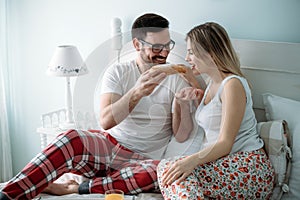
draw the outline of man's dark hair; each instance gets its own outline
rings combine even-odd
[[[141,16],[136,19],[132,26],[131,32],[132,34],[132,38],[143,39],[146,37],[147,32],[159,32],[163,30],[164,29],[169,28],[169,21],[165,18],[159,15],[152,13],[148,13]]]

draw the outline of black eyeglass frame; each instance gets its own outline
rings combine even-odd
[[[150,46],[153,53],[158,53],[162,52],[164,48],[168,51],[170,51],[174,48],[175,44],[175,40],[174,42],[171,38],[170,42],[169,42],[166,44],[152,44],[141,39],[138,40],[143,44],[147,44],[146,45]]]

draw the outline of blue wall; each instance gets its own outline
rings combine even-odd
[[[41,125],[40,120],[41,114],[64,107],[64,80],[59,78],[45,76],[45,71],[56,46],[64,44],[72,44],[78,47],[84,59],[99,45],[110,38],[110,20],[116,16],[123,20],[122,30],[129,31],[133,19],[145,12],[153,12],[160,13],[171,21],[171,30],[184,34],[194,26],[207,21],[215,21],[223,25],[228,31],[232,38],[300,43],[300,0],[191,0],[187,1],[159,0],[144,1],[136,0],[111,0],[107,1],[89,0],[9,0],[9,26],[10,40],[9,38],[11,79],[13,90],[10,98],[14,107],[10,112],[11,137],[14,173],[18,172],[34,155],[40,151],[40,143],[39,136],[35,129]]]

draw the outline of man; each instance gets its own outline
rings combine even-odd
[[[135,194],[146,191],[158,190],[156,168],[172,135],[172,103],[175,92],[188,85],[178,76],[168,76],[158,70],[148,70],[154,65],[165,64],[168,55],[175,43],[171,40],[168,28],[170,23],[164,18],[155,14],[145,14],[136,19],[132,27],[132,38],[133,45],[137,52],[137,58],[133,61],[123,64],[116,65],[108,69],[104,76],[103,80],[100,104],[101,111],[100,122],[103,129],[109,129],[109,133],[101,131],[79,131],[71,130],[58,136],[56,140],[32,160],[16,177],[12,179],[0,193],[0,199],[31,199],[43,191],[49,193],[59,195],[74,193],[84,194],[89,193],[103,193],[107,190],[113,188],[123,190],[125,194]],[[75,181],[70,181],[64,184],[51,183],[67,171],[85,176],[91,179],[78,185]]]
[[[163,17],[153,14],[146,14],[137,19],[132,27],[132,40],[134,48],[138,51],[138,56],[135,60],[115,66],[107,70],[103,78],[100,107],[101,111],[101,126],[105,129],[109,129],[110,134],[116,138],[122,145],[153,159],[160,159],[172,134],[172,102],[174,97],[174,93],[183,87],[188,85],[177,75],[166,78],[166,74],[155,70],[148,70],[154,65],[165,64],[167,57],[175,43],[171,40],[168,28],[169,22]]]

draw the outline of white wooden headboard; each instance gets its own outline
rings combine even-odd
[[[249,40],[233,39],[232,42],[241,60],[242,70],[251,83],[253,95],[254,107],[258,121],[264,121],[265,117],[261,94],[268,92],[280,96],[300,101],[300,43],[285,43],[265,41],[255,41]],[[104,71],[111,64],[117,62],[122,62],[132,57],[135,53],[131,41],[130,32],[122,32],[121,28],[122,22],[119,18],[113,18],[111,25],[111,32],[112,38],[101,44],[90,55],[85,61],[90,71],[88,75],[78,77],[74,89],[74,96],[73,104],[74,110],[81,110],[94,111],[95,115],[93,121],[97,123],[99,115],[97,115],[99,107],[98,95],[100,82]],[[169,56],[168,61],[172,63],[185,63],[185,33],[177,33],[171,31],[171,36],[176,42],[175,48],[171,52]],[[83,102],[81,97],[85,97]]]
[[[259,121],[264,120],[264,108],[261,94],[268,92],[280,96],[300,101],[300,43],[288,43],[264,41],[257,41],[233,39],[234,46],[241,60],[242,70],[251,83],[252,87],[254,106]]]

